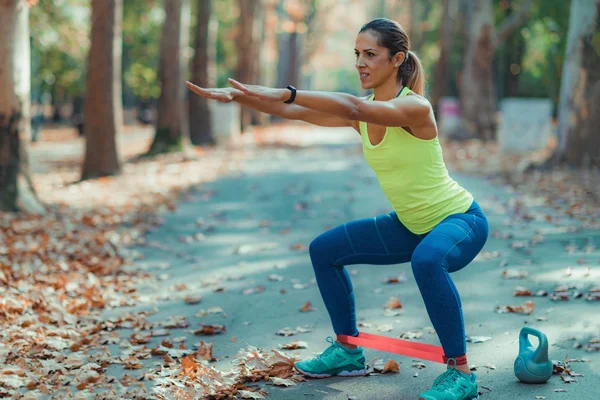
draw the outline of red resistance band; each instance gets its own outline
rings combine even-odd
[[[425,360],[442,363],[446,363],[448,359],[444,354],[443,349],[439,346],[414,342],[361,332],[357,337],[338,334],[337,339],[339,342],[394,353]],[[462,357],[466,360],[465,356],[453,358],[456,360],[456,365],[464,364]]]

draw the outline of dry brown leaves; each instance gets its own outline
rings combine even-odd
[[[161,398],[202,399],[219,399],[234,398],[238,394],[245,398],[261,398],[267,394],[255,388],[250,388],[245,385],[252,382],[265,381],[278,386],[292,386],[305,379],[295,373],[294,368],[295,359],[290,358],[276,350],[271,350],[272,355],[254,347],[250,346],[242,349],[235,357],[235,368],[222,372],[217,370],[196,353],[183,357],[180,362],[168,368],[160,369],[153,379],[156,385],[155,391]]]
[[[498,183],[511,185],[517,193],[543,197],[546,204],[556,211],[555,215],[545,215],[545,221],[554,222],[567,216],[581,221],[583,227],[599,229],[600,225],[600,172],[599,168],[581,169],[570,169],[566,167],[557,167],[546,169],[528,169],[527,165],[540,165],[550,157],[556,143],[550,141],[547,147],[539,152],[518,156],[507,157],[501,153],[497,143],[484,143],[477,140],[462,142],[443,140],[444,157],[448,165],[454,169],[464,173],[493,177]],[[524,219],[535,217],[523,215]]]
[[[535,301],[528,301],[519,305],[514,305],[498,306],[497,305],[495,309],[497,313],[510,313],[525,314],[529,315],[534,312],[535,305]]]
[[[54,142],[45,140],[33,146],[31,152],[33,179],[38,195],[49,208],[46,216],[0,214],[0,366],[0,397],[23,398],[23,388],[28,389],[27,398],[35,398],[62,391],[68,399],[73,391],[80,391],[78,396],[91,396],[93,390],[102,393],[102,398],[155,398],[142,386],[145,374],[138,379],[125,375],[118,380],[105,374],[110,364],[121,364],[126,370],[142,369],[142,360],[161,354],[166,362],[173,362],[174,358],[191,355],[204,361],[213,360],[212,345],[204,345],[196,352],[187,350],[181,342],[178,349],[167,339],[156,349],[149,349],[146,345],[152,337],[169,335],[168,328],[183,328],[186,324],[175,320],[168,323],[151,323],[146,320],[148,313],[126,314],[118,318],[104,319],[101,312],[139,303],[136,285],[152,278],[145,273],[134,269],[132,264],[135,254],[126,248],[131,245],[144,244],[143,233],[161,223],[157,212],[174,210],[178,196],[194,185],[213,178],[223,171],[222,166],[241,154],[223,149],[205,153],[202,158],[185,158],[181,155],[168,155],[124,164],[121,176],[74,183],[79,178],[82,153],[78,137],[65,144],[63,139]],[[146,150],[150,136],[127,142],[123,153],[132,156]],[[114,330],[128,328],[137,330],[128,338],[122,341]],[[110,354],[107,345],[120,344],[121,354]],[[224,327],[205,327],[201,331],[224,332]],[[191,304],[199,303],[200,298],[190,297],[185,300]],[[63,152],[64,146],[79,150]]]

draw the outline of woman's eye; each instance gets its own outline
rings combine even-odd
[[[368,53],[369,57],[373,57],[374,55],[374,53]]]

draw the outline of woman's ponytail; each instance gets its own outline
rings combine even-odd
[[[425,88],[425,74],[421,63],[415,52],[408,51],[405,60],[401,66],[398,73],[398,78],[404,86],[406,86],[419,95],[424,96]]]

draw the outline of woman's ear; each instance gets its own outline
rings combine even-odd
[[[399,67],[403,64],[405,57],[406,56],[404,52],[399,52],[395,54],[393,58],[394,64],[395,67]]]

